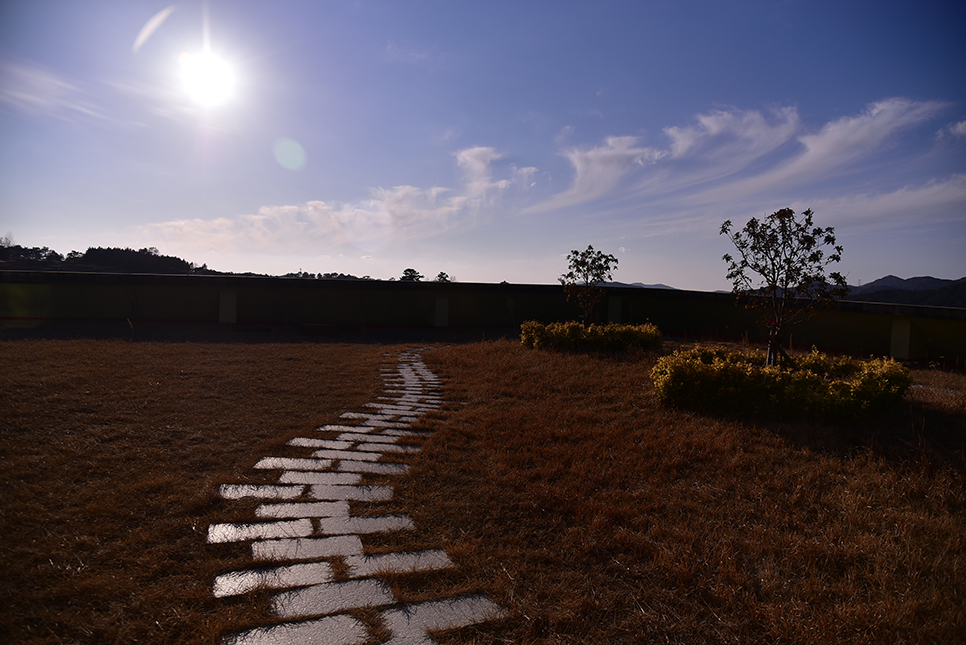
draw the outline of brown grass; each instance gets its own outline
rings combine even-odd
[[[966,493],[961,466],[966,413],[966,377],[918,371],[915,378],[924,385],[892,419],[876,419],[857,427],[769,426],[717,420],[661,407],[647,377],[654,358],[605,358],[527,350],[500,341],[426,352],[430,367],[447,377],[448,397],[466,404],[446,418],[420,455],[410,485],[400,491],[421,530],[440,535],[469,578],[514,612],[511,619],[446,642],[504,643],[777,642],[820,643],[962,642],[966,631]]]
[[[359,407],[383,389],[378,369],[387,347],[379,345],[235,343],[128,342],[116,340],[22,340],[0,343],[0,486],[3,492],[0,564],[0,631],[10,643],[215,643],[226,626],[267,616],[264,598],[217,601],[211,597],[211,582],[217,574],[249,564],[250,553],[238,544],[217,548],[205,544],[208,523],[226,521],[246,508],[214,497],[217,484],[258,479],[252,465],[263,456],[283,453],[285,439],[323,423],[335,422],[340,411]]]
[[[445,548],[460,565],[460,571],[389,577],[394,592],[408,602],[483,590],[511,611],[508,619],[440,637],[446,643],[963,642],[966,631],[966,487],[963,476],[966,429],[966,376],[921,370],[904,406],[885,418],[845,427],[723,421],[661,407],[647,377],[653,356],[597,357],[525,350],[516,343],[494,342],[429,349],[423,358],[445,381],[446,409],[420,422],[437,432],[410,461],[411,474],[396,479],[398,497],[391,503],[358,506],[356,512],[409,512],[417,531],[366,537],[367,549]],[[2,487],[0,629],[11,643],[213,643],[226,628],[269,620],[265,596],[217,601],[209,596],[214,575],[250,564],[244,545],[205,545],[207,524],[251,516],[251,507],[212,496],[217,483],[260,479],[251,467],[262,455],[294,454],[283,442],[372,399],[383,386],[377,368],[401,347],[365,344],[128,342],[113,340],[22,340],[0,342],[0,483]]]

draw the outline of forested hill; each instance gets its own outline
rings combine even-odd
[[[218,273],[203,266],[199,267],[178,257],[161,255],[155,247],[137,250],[126,248],[107,248],[93,247],[84,252],[72,251],[64,256],[46,247],[26,247],[7,244],[0,246],[0,269],[17,270],[97,272],[118,273],[185,274],[194,273],[213,274]]]

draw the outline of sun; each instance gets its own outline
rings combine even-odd
[[[206,107],[214,107],[226,101],[231,96],[234,84],[234,75],[230,66],[223,60],[208,51],[198,53],[183,53],[180,58],[184,88],[191,98]]]

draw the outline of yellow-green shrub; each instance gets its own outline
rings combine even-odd
[[[763,366],[764,354],[760,351],[738,352],[720,348],[698,346],[660,358],[650,374],[661,399],[672,405],[715,413],[765,415],[796,418],[800,417],[853,416],[899,401],[911,383],[908,370],[891,359],[876,359],[859,362],[846,358],[829,357],[815,350],[798,360],[798,369],[792,371]]]
[[[651,349],[660,347],[662,338],[660,330],[653,324],[634,325],[622,324],[592,325],[586,328],[578,322],[552,323],[547,325],[534,321],[526,321],[521,327],[521,342],[526,347],[538,349],[551,349],[586,351],[620,351],[633,348],[640,349]]]

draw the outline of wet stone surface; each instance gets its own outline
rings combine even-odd
[[[264,457],[253,466],[260,471],[280,471],[276,484],[223,484],[218,491],[227,500],[262,499],[251,522],[212,524],[207,535],[210,543],[251,541],[252,563],[247,569],[225,572],[215,578],[212,593],[218,598],[275,590],[271,597],[273,613],[284,622],[225,635],[225,645],[281,645],[311,643],[318,645],[362,645],[373,640],[371,629],[381,625],[390,631],[390,644],[435,644],[429,632],[455,629],[505,616],[504,610],[483,595],[439,599],[408,605],[399,602],[381,576],[403,573],[439,571],[456,567],[443,549],[366,554],[360,535],[412,530],[416,528],[408,515],[351,515],[349,502],[379,502],[393,499],[392,485],[363,483],[367,478],[397,475],[409,470],[404,457],[418,453],[420,447],[397,443],[403,437],[427,437],[431,432],[409,428],[422,414],[441,408],[440,381],[424,366],[418,351],[400,353],[395,367],[383,367],[384,394],[364,406],[365,411],[348,411],[340,415],[340,423],[316,427],[317,436],[294,437],[287,445],[306,451],[302,457]],[[346,612],[366,608],[379,610],[373,626]]]

